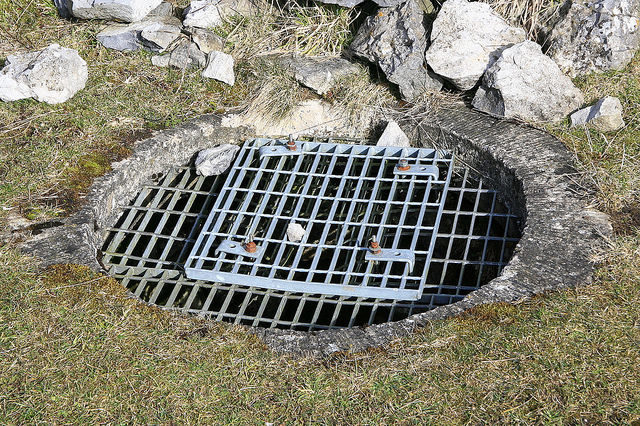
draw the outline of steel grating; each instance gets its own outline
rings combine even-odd
[[[422,295],[443,207],[454,158],[449,154],[430,149],[387,147],[322,142],[266,139],[253,139],[245,143],[233,164],[185,265],[187,278],[287,291],[336,296],[418,300]],[[286,228],[291,223],[298,223],[308,230],[300,242],[287,240]]]
[[[424,291],[419,301],[404,301],[297,293],[188,279],[182,268],[200,230],[221,189],[225,177],[200,177],[189,167],[176,168],[142,188],[139,194],[123,212],[117,223],[108,230],[103,247],[103,262],[113,275],[134,295],[145,302],[162,307],[207,316],[217,320],[252,326],[286,328],[306,331],[367,325],[402,319],[438,306],[453,303],[498,276],[510,258],[519,238],[519,219],[500,201],[498,194],[467,168],[458,165],[454,170],[448,190]],[[359,143],[355,140],[340,140],[344,142]]]

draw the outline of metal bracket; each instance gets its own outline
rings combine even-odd
[[[397,166],[394,169],[394,175],[404,175],[427,176],[431,176],[435,180],[439,179],[440,172],[438,167],[434,165],[428,165],[414,164],[409,166],[409,170],[399,170]]]
[[[296,150],[289,149],[287,145],[271,145],[263,146],[259,148],[259,154],[261,158],[265,157],[278,156],[287,156],[302,155],[302,143],[295,142]]]
[[[405,262],[409,264],[409,270],[412,271],[414,266],[415,260],[415,256],[413,251],[405,249],[380,249],[381,251],[379,253],[375,254],[368,248],[365,256],[365,260],[370,261],[384,261]]]
[[[256,246],[256,251],[252,253],[246,251],[244,247],[244,243],[242,243],[230,240],[223,240],[216,249],[216,253],[221,252],[228,254],[232,254],[257,259],[264,249],[264,246]]]

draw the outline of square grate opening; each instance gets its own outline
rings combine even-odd
[[[453,158],[449,153],[428,149],[368,146],[325,142],[254,139],[244,144],[229,172],[185,265],[187,278],[269,289],[322,295],[407,300],[419,300],[424,290],[452,170]],[[287,227],[293,223],[301,224],[306,230],[301,241],[287,241]]]
[[[226,180],[226,176],[199,177],[192,166],[174,168],[141,187],[140,192],[123,211],[117,222],[107,231],[102,249],[103,262],[113,276],[134,296],[151,305],[206,316],[216,320],[251,326],[272,327],[305,331],[361,326],[393,321],[458,301],[499,275],[510,259],[520,237],[520,220],[501,199],[500,195],[473,171],[458,163],[454,168],[447,193],[424,290],[419,300],[404,301],[391,299],[336,296],[293,292],[186,278],[183,267],[199,233]],[[341,139],[342,143],[360,144],[364,141]]]

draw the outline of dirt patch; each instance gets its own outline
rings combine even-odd
[[[640,228],[640,201],[626,206],[625,206],[619,210],[613,211],[609,213],[615,234],[623,236],[634,235]]]

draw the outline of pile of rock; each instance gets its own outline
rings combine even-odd
[[[366,20],[359,30],[350,47],[353,53],[378,65],[390,81],[398,85],[402,97],[410,102],[426,91],[439,91],[443,80],[462,92],[478,88],[472,103],[475,108],[498,117],[519,119],[532,122],[560,121],[584,103],[584,96],[573,84],[565,72],[572,76],[598,70],[618,69],[626,65],[640,45],[639,20],[640,0],[569,0],[563,10],[565,14],[549,32],[549,56],[544,54],[541,46],[532,41],[527,41],[524,30],[510,25],[486,3],[463,0],[446,0],[432,23],[427,18],[423,3],[417,0],[389,2]]]
[[[472,103],[475,108],[495,116],[534,122],[557,122],[584,105],[584,96],[568,77],[595,71],[619,69],[627,65],[640,46],[640,0],[567,0],[552,28],[545,29],[547,55],[539,44],[527,40],[524,31],[509,24],[485,3],[466,0],[446,0],[435,17],[426,14],[428,0],[372,0],[382,8],[363,22],[350,47],[352,53],[379,66],[390,82],[397,84],[403,100],[416,101],[426,92],[441,90],[444,84],[461,91],[476,90]],[[194,0],[181,14],[172,4],[162,0],[55,0],[61,15],[83,19],[99,19],[111,21],[96,37],[107,48],[125,51],[144,49],[157,54],[151,58],[154,66],[202,69],[202,76],[234,85],[234,58],[223,52],[224,42],[213,30],[234,14],[247,16],[260,12],[252,0]],[[83,87],[87,78],[86,63],[72,50],[53,45],[41,51],[11,56],[0,74],[0,100],[13,100],[28,97],[51,103],[63,102]],[[338,79],[358,72],[359,67],[342,57],[279,57],[280,64],[300,83],[322,95],[330,91]],[[571,117],[573,125],[587,124],[604,131],[623,127],[620,101],[607,96],[591,108],[576,112]],[[320,0],[352,8],[365,0]]]
[[[202,75],[207,78],[212,78],[233,85],[235,81],[233,58],[222,51],[225,41],[211,30],[221,25],[224,19],[237,14],[249,15],[257,11],[254,5],[248,0],[194,0],[181,14],[172,4],[162,0],[107,0],[79,2],[75,0],[69,0],[63,7],[63,11],[74,17],[88,19],[101,19],[114,21],[97,34],[97,40],[107,48],[123,51],[133,51],[144,49],[159,54],[152,57],[152,63],[157,66],[182,69],[193,68],[204,69]]]

